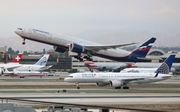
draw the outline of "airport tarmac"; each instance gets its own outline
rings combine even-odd
[[[0,77],[0,96],[5,98],[6,97],[11,97],[15,98],[20,97],[25,97],[22,99],[28,100],[41,101],[45,102],[46,101],[60,103],[82,104],[91,105],[114,105],[122,107],[128,107],[141,108],[145,109],[147,108],[152,109],[150,108],[162,109],[166,108],[180,110],[180,95],[179,97],[180,89],[180,75],[164,81],[150,84],[136,85],[130,85],[130,90],[119,89],[115,89],[109,86],[101,87],[96,86],[96,84],[86,83],[80,84],[81,89],[76,89],[75,83],[68,83],[61,80],[56,80],[60,77],[27,77],[23,78],[15,77]],[[27,102],[22,104],[28,104],[33,105]],[[21,103],[16,101],[12,101],[15,103]],[[66,90],[66,92],[63,91]]]
[[[5,98],[4,102],[17,103],[15,104],[21,105],[25,105],[42,106],[42,107],[46,105],[58,105],[56,104],[63,105],[75,105],[79,107],[80,106],[87,106],[92,108],[98,106],[103,106],[107,107],[116,108],[116,107],[121,108],[129,105],[135,105],[137,106],[142,105],[140,106],[145,105],[146,108],[149,108],[149,106],[156,105],[156,106],[159,105],[172,105],[176,106],[177,109],[179,104],[179,110],[180,108],[180,95],[178,94],[142,94],[144,93],[138,94],[98,94],[100,95],[94,94],[81,93],[75,94],[62,94],[56,93],[46,94],[38,93],[29,94],[31,93],[28,94],[1,94],[1,99],[4,98]],[[6,100],[9,99],[11,100]],[[33,104],[32,102],[33,100]]]

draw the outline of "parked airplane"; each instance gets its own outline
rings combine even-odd
[[[18,64],[18,66],[13,68],[6,68],[5,66],[4,70],[4,74],[3,72],[4,76],[6,76],[20,74],[33,74],[33,73],[37,74],[37,71],[39,74],[39,71],[42,71],[50,68],[51,67],[53,66],[46,66],[46,64],[50,55],[50,52],[46,52],[48,53],[44,54],[43,58],[42,56],[41,58],[37,63],[33,64]]]
[[[4,64],[0,64],[0,74],[1,76],[4,72],[4,68],[11,68],[12,69],[20,66],[20,64],[19,63],[22,57],[22,53],[18,53],[12,60],[11,62]]]
[[[129,63],[129,68],[157,68],[162,64],[160,63],[131,63],[130,65]],[[180,72],[180,63],[173,63],[170,71],[174,73],[178,72],[179,70]]]
[[[74,83],[74,81],[77,85],[77,89],[79,89],[79,83],[95,83],[99,86],[104,86],[109,84],[113,87],[115,87],[115,89],[120,89],[122,85],[123,87],[123,89],[128,89],[130,88],[126,85],[129,84],[138,83],[136,84],[148,83],[155,82],[164,80],[168,79],[173,76],[169,74],[169,71],[171,67],[175,57],[175,55],[170,55],[161,65],[155,72],[145,73],[115,73],[111,72],[97,73],[87,73],[89,72],[83,73],[75,73],[71,74],[67,77],[64,80],[64,81]]]
[[[129,67],[127,66],[131,66],[132,65],[127,65],[130,63],[118,62],[97,62],[89,61],[85,59],[83,59],[84,63],[85,66],[89,68],[90,71],[93,71],[93,69],[97,69],[99,71],[108,71],[106,70],[111,71],[119,71],[123,69]]]
[[[38,62],[37,61],[34,65],[30,64],[29,65],[27,64],[23,64],[19,67],[15,68],[16,71],[42,71],[48,69],[52,67],[52,65],[50,66],[46,66],[48,60],[50,55],[50,52],[46,52],[48,53],[44,54],[44,56],[39,59]]]
[[[81,53],[83,53],[87,54],[86,59],[91,60],[91,56],[97,56],[113,60],[117,61],[121,61],[125,62],[129,61],[132,62],[147,61],[147,59],[145,57],[152,46],[153,43],[155,42],[156,38],[152,38],[131,52],[121,49],[117,48],[120,47],[135,44],[135,43],[122,44],[118,45],[104,45],[90,41],[85,40],[70,36],[62,35],[63,34],[59,35],[53,34],[52,33],[40,30],[34,29],[17,28],[15,31],[16,34],[23,38],[23,40],[24,40],[22,44],[25,44],[25,39],[29,39],[30,40],[39,42],[47,44],[52,45],[54,46],[54,50],[60,52],[64,52],[69,50],[78,54],[79,55],[73,56],[76,58],[80,60],[82,60]]]
[[[119,72],[124,73],[152,73],[156,71],[158,69],[156,68],[126,68],[121,71]]]

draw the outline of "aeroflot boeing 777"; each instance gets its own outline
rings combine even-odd
[[[164,61],[159,68],[157,68],[155,72],[141,73],[115,73],[111,72],[97,73],[93,72],[95,73],[88,72],[82,73],[75,73],[71,74],[67,77],[66,77],[64,81],[74,83],[78,84],[77,85],[77,89],[79,89],[79,83],[95,83],[99,86],[104,86],[109,84],[113,87],[115,87],[115,89],[120,89],[122,85],[123,87],[123,89],[128,89],[130,88],[126,85],[135,83],[139,84],[155,82],[165,80],[173,76],[169,74],[169,72],[172,66],[173,60],[174,62],[175,55],[171,55]]]
[[[148,52],[152,46],[153,43],[155,42],[156,38],[152,38],[131,52],[121,49],[116,49],[116,48],[129,45],[135,44],[136,43],[131,43],[115,45],[104,45],[90,41],[85,40],[78,38],[70,36],[63,35],[61,34],[59,35],[44,31],[35,29],[31,29],[19,28],[16,31],[15,29],[15,33],[24,39],[23,43],[21,44],[25,44],[25,39],[31,40],[47,44],[52,45],[54,46],[54,50],[62,53],[69,50],[78,54],[75,58],[82,60],[81,52],[87,54],[86,58],[89,60],[91,59],[90,56],[95,55],[93,56],[98,56],[104,58],[113,60],[117,61],[130,62],[139,62],[147,60],[148,59],[144,59]]]

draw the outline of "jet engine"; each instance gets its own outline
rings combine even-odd
[[[63,53],[67,50],[66,49],[60,46],[54,46],[54,51],[55,51]]]
[[[108,85],[108,83],[96,83],[96,85],[100,87]]]
[[[110,80],[110,85],[113,87],[120,87],[122,84],[122,82],[117,80],[112,80],[111,82]]]
[[[4,71],[1,67],[0,69],[0,75],[3,75],[4,73]]]
[[[84,47],[78,44],[72,43],[71,42],[69,50],[77,53],[81,53],[85,51]]]

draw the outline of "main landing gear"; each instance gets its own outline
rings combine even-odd
[[[76,85],[77,89],[80,89],[79,83],[77,81]]]
[[[123,89],[129,89],[129,87],[127,86],[123,86],[122,90]],[[115,89],[121,89],[121,85],[120,87],[115,87]]]
[[[22,44],[25,45],[25,40],[24,38]]]
[[[79,60],[79,61],[83,61],[83,58],[87,59],[89,61],[93,61],[93,60],[90,55],[82,56],[82,54],[81,53],[77,53],[79,54],[73,57]]]

